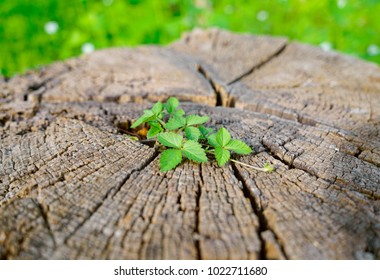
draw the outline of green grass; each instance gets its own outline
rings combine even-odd
[[[379,49],[380,45],[380,21],[377,16],[380,12],[380,1],[376,0],[272,0],[240,1],[208,0],[185,1],[171,0],[167,1],[129,0],[69,0],[65,1],[43,0],[0,0],[0,69],[2,75],[10,76],[28,69],[82,54],[82,46],[86,43],[90,43],[97,49],[115,46],[134,46],[140,44],[165,44],[178,38],[182,32],[197,27],[208,27],[215,26],[238,32],[248,32],[254,34],[284,35],[294,40],[318,45],[322,43],[335,49],[361,58],[380,63]],[[53,34],[47,34],[44,27],[50,20],[58,23],[58,30]]]

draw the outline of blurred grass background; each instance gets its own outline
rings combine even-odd
[[[319,45],[326,50],[335,49],[361,58],[380,63],[380,0],[261,0],[251,1],[237,0],[233,1],[215,0],[170,0],[166,1],[152,0],[68,0],[64,1],[54,0],[0,0],[0,74],[10,76],[28,69],[98,49],[113,46],[134,46],[140,44],[166,44],[178,38],[182,32],[197,27],[209,27],[214,26],[238,32],[248,32],[254,34],[282,35],[298,41]]]

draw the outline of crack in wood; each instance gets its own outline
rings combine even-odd
[[[42,80],[42,81],[34,83],[28,86],[27,91],[27,92],[23,94],[23,97],[24,101],[29,101],[31,100],[30,95],[35,95],[37,98],[34,100],[37,101],[37,104],[41,104],[43,92],[44,94],[48,88],[47,84],[50,82],[58,79],[63,75],[71,71],[72,71],[72,67],[64,63],[66,68],[63,70],[57,73],[53,76]]]
[[[16,192],[14,196],[10,197],[6,195],[4,199],[0,201],[0,209],[11,203],[15,200],[20,198],[21,197],[26,197],[39,185],[36,181],[33,185],[26,187],[28,188],[21,189]],[[70,143],[69,145],[64,148],[63,149],[63,150],[54,155],[50,158],[44,159],[44,166],[48,165],[48,164],[61,156],[65,153],[72,147],[74,146],[74,143]],[[27,176],[28,176],[38,171],[38,168],[34,169],[29,170],[22,175]],[[17,180],[19,180],[17,178],[13,177],[13,181],[12,179],[8,182],[8,186],[9,186]],[[56,178],[58,183],[59,179],[60,178]],[[8,188],[8,192],[9,194],[9,190]]]
[[[223,101],[221,92],[218,89],[215,83],[211,77],[205,70],[201,65],[197,65],[197,71],[208,81],[214,92],[215,96],[216,99],[215,104],[216,107],[223,106]]]
[[[267,153],[275,159],[279,161],[284,164],[284,165],[288,167],[288,169],[292,169],[296,168],[293,166],[294,160],[297,158],[293,158],[290,162],[281,157],[275,152],[272,149],[263,139],[261,142],[261,143],[265,149],[266,154]],[[286,144],[285,142],[284,145]]]
[[[324,138],[327,138],[328,134],[332,134],[342,139],[342,141],[346,141],[348,144],[352,144],[357,150],[353,153],[346,151],[338,149],[338,152],[345,154],[345,155],[354,157],[362,161],[372,165],[377,168],[380,167],[380,163],[361,157],[360,157],[363,152],[372,150],[365,149],[358,143],[359,139],[359,136],[344,130],[335,127],[320,123],[317,123],[321,125],[315,126],[315,129],[322,132],[325,132],[326,134]],[[293,168],[293,163],[297,157],[301,156],[303,152],[295,155],[291,160],[287,161],[278,155],[268,147],[269,146],[264,144],[262,140],[263,147],[264,145],[269,152],[277,159],[284,163],[284,164],[289,166],[289,168]],[[314,126],[309,124],[300,122],[301,125]],[[349,139],[343,135],[349,135],[354,138]],[[285,143],[280,146],[284,147],[287,143]],[[283,120],[289,121],[293,121],[285,119]],[[287,156],[284,153],[283,157]],[[282,119],[284,119],[280,117],[274,116]],[[271,119],[274,121],[273,116]]]
[[[279,56],[284,52],[288,45],[289,44],[285,43],[279,49],[270,56],[258,64],[254,66],[249,70],[233,80],[227,83],[228,87],[229,86],[239,81],[245,77],[250,75],[274,59]]]
[[[142,259],[147,258],[147,255],[144,255],[144,250],[150,243],[152,241],[153,235],[149,236],[149,239],[145,239],[144,237],[147,236],[148,231],[150,230],[150,226],[152,225],[152,221],[154,214],[154,212],[150,217],[149,215],[146,219],[144,216],[140,216],[142,220],[147,221],[147,224],[141,230],[141,234],[140,234],[142,237],[140,245],[139,243],[139,248],[137,254],[139,259]],[[159,205],[162,200],[166,200],[165,199],[164,197],[161,197],[159,202],[158,203]],[[125,235],[123,238],[123,239],[128,235],[128,231],[126,231]],[[167,177],[165,175],[161,180],[167,179]],[[155,209],[155,210],[156,211],[158,208]]]
[[[53,243],[53,250],[56,248],[57,244],[54,233],[53,232],[51,228],[50,223],[48,217],[48,213],[45,209],[43,205],[37,199],[33,198],[32,197],[32,201],[36,206],[39,210],[42,218],[44,221],[45,225],[48,230],[50,236],[51,236]]]
[[[370,200],[375,201],[380,200],[380,195],[374,192],[375,191],[364,190],[354,185],[344,185],[340,183],[339,183],[337,179],[333,180],[330,180],[326,178],[323,178],[303,168],[295,167],[296,168],[305,172],[310,175],[315,177],[327,183],[334,188],[344,192],[356,192],[362,195],[366,198]],[[349,189],[346,188],[349,187]]]
[[[69,235],[65,238],[63,243],[67,244],[68,240],[77,233],[79,229],[92,217],[103,204],[105,200],[110,197],[112,198],[120,191],[122,187],[134,173],[139,172],[146,168],[149,164],[155,160],[159,153],[158,153],[157,149],[155,149],[153,154],[144,161],[141,166],[137,168],[132,170],[128,175],[126,175],[118,185],[109,189],[98,204],[97,204],[91,212],[91,214],[80,223]]]
[[[282,158],[274,152],[271,148],[271,147],[264,143],[266,141],[261,141],[262,144],[266,150],[265,151],[275,159],[281,162],[282,163],[290,169],[295,169],[300,170],[329,184],[333,186],[339,187],[341,191],[347,191],[351,191],[359,193],[364,196],[368,199],[373,200],[375,201],[380,199],[380,195],[372,191],[366,190],[364,190],[354,185],[349,185],[350,189],[348,190],[347,189],[347,185],[340,184],[336,178],[334,180],[330,180],[326,178],[324,178],[320,176],[316,173],[298,164],[294,164],[295,158],[290,162],[289,162],[285,159]]]
[[[362,161],[372,165],[377,168],[379,168],[380,166],[380,162],[372,161],[374,160],[367,159],[361,155],[366,152],[368,152],[366,151],[372,152],[371,150],[367,150],[362,147],[362,146],[355,143],[354,144],[354,140],[350,140],[352,141],[347,141],[353,144],[357,149],[357,151],[356,152],[352,154],[346,152],[342,152],[345,154],[349,156],[352,156]]]
[[[196,217],[195,224],[194,234],[195,244],[197,258],[199,261],[202,257],[202,254],[200,242],[200,234],[199,230],[200,216],[200,200],[202,193],[202,186],[204,185],[204,181],[202,171],[202,164],[199,164],[200,183],[198,183],[198,191],[196,195],[196,210],[197,212],[195,216]]]
[[[259,225],[257,234],[259,239],[261,243],[261,248],[259,254],[259,258],[263,260],[268,259],[266,248],[266,242],[262,235],[266,231],[271,231],[276,241],[280,248],[281,252],[286,260],[288,258],[284,249],[275,232],[270,228],[264,213],[256,199],[254,194],[250,190],[247,184],[242,175],[239,171],[235,163],[231,162],[231,166],[233,171],[233,173],[237,180],[241,183],[243,187],[242,191],[244,195],[250,202],[253,210],[259,221]]]
[[[197,71],[208,81],[214,92],[216,100],[215,105],[215,107],[226,107],[233,108],[235,105],[235,98],[232,96],[230,94],[227,90],[225,85],[219,83],[213,79],[211,74],[209,74],[199,63],[197,66]]]

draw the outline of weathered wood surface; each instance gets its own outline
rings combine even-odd
[[[166,48],[146,47],[103,50],[6,80],[0,81],[0,258],[17,259],[380,259],[380,70],[378,66],[335,53],[277,38],[233,34],[217,30],[196,30]],[[120,131],[156,100],[164,101],[170,96],[175,96],[186,103],[184,107],[191,112],[211,115],[211,126],[229,128],[234,136],[243,139],[255,150],[254,154],[240,158],[245,162],[258,166],[268,161],[276,165],[276,171],[268,175],[233,164],[220,168],[213,163],[199,165],[188,162],[167,173],[160,173],[158,166],[159,155],[153,148],[124,138]]]

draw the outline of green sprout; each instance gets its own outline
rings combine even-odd
[[[266,163],[263,168],[256,167],[231,158],[231,153],[242,155],[248,155],[253,151],[247,144],[240,140],[231,138],[229,131],[223,127],[216,132],[211,128],[204,127],[204,124],[210,119],[208,116],[190,115],[186,116],[184,110],[179,108],[179,102],[177,98],[170,97],[165,104],[158,102],[149,110],[144,110],[144,114],[137,119],[130,128],[134,129],[146,122],[150,127],[147,133],[147,139],[156,139],[156,143],[162,151],[160,159],[160,170],[163,172],[171,170],[180,164],[184,158],[191,160],[198,163],[208,162],[208,155],[215,158],[219,166],[223,166],[229,161],[260,171],[267,172],[271,172],[275,169],[273,165]]]

